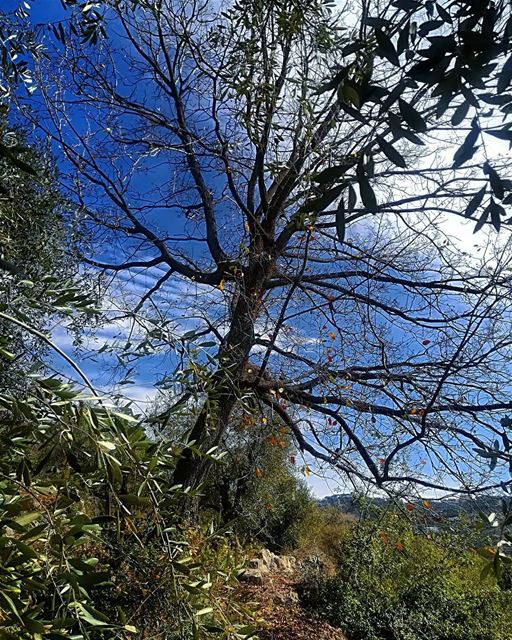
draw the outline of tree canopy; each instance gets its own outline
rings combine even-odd
[[[248,396],[275,412],[287,425],[304,454],[334,466],[346,477],[397,488],[413,484],[468,492],[510,482],[496,461],[508,462],[508,435],[499,423],[508,407],[509,317],[508,235],[479,253],[451,240],[447,217],[474,218],[477,229],[503,225],[510,186],[502,143],[508,141],[510,15],[507,3],[393,2],[339,7],[328,2],[238,2],[222,10],[210,3],[141,0],[98,3],[93,8],[79,3],[59,26],[51,25],[55,46],[36,58],[33,76],[37,90],[27,103],[19,99],[20,113],[57,145],[64,155],[61,179],[76,204],[85,211],[97,243],[86,261],[94,268],[147,283],[126,313],[137,326],[159,326],[140,338],[144,348],[173,349],[168,337],[187,313],[190,327],[180,341],[185,344],[207,335],[191,365],[180,389],[185,400],[193,393],[201,408],[188,437],[206,450],[221,441],[235,406],[246,406]],[[175,481],[184,484],[202,479],[209,465],[196,465],[191,451],[176,468]],[[96,25],[93,38],[83,34],[84,21]],[[184,297],[169,295],[173,281]]]
[[[400,495],[394,516],[352,529],[346,562],[332,581],[314,582],[313,593],[333,592],[342,605],[352,578],[354,610],[325,611],[338,625],[351,617],[368,634],[381,624],[358,604],[374,588],[376,611],[394,628],[408,606],[387,617],[398,586],[417,596],[408,627],[421,629],[425,606],[453,566],[465,565],[433,619],[442,636],[446,611],[454,613],[452,634],[468,634],[460,615],[484,633],[466,578],[478,571],[499,576],[511,538],[512,500],[503,500],[501,516],[493,512],[461,545],[462,560],[438,551],[448,538],[420,536],[437,521],[428,495],[491,493],[509,492],[512,481],[511,425],[511,236],[507,209],[512,199],[507,143],[511,142],[512,21],[509,2],[407,0],[334,3],[321,0],[256,0],[223,4],[206,0],[62,0],[62,10],[51,23],[37,24],[37,1],[0,18],[1,109],[0,164],[0,636],[8,638],[126,637],[137,633],[189,638],[254,638],[257,614],[234,598],[241,568],[236,535],[279,547],[297,542],[299,523],[319,519],[308,533],[339,551],[339,518],[320,517],[299,474],[334,473],[344,486]],[[91,316],[120,334],[87,354],[99,371],[102,353],[112,354],[116,374],[99,390],[50,331],[48,317],[80,323]],[[144,413],[109,396],[116,375],[120,387],[142,371],[163,395]],[[510,599],[507,574],[473,593],[489,594],[493,624],[502,628]],[[81,284],[69,255],[77,234],[82,234],[80,272],[97,277],[103,286],[101,309]],[[51,348],[69,367],[60,371],[29,367],[34,349]],[[412,557],[404,546],[426,557],[410,584]],[[383,595],[373,578],[380,571],[388,586]],[[406,527],[398,511],[412,519]]]

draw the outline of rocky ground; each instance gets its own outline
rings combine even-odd
[[[288,556],[277,556],[264,549],[258,556],[252,560],[246,574],[244,582],[244,593],[247,600],[258,603],[259,614],[267,623],[258,635],[261,640],[348,640],[341,631],[332,627],[326,623],[314,618],[300,606],[296,590],[299,570],[295,558]]]

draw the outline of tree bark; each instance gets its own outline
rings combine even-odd
[[[238,400],[241,378],[251,350],[255,343],[255,324],[260,313],[265,284],[275,265],[275,255],[266,248],[258,252],[241,279],[239,296],[232,315],[230,328],[225,343],[220,349],[218,355],[219,365],[212,379],[212,387],[200,413],[189,435],[189,441],[194,441],[194,446],[204,452],[219,444],[228,427],[231,414]],[[191,449],[185,449],[177,464],[173,478],[174,484],[180,484],[184,487],[196,487],[205,481],[212,466],[212,460],[197,457]]]

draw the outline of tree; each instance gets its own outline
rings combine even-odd
[[[271,549],[295,548],[307,520],[313,517],[314,502],[299,472],[300,464],[289,431],[284,424],[267,410],[260,415],[245,411],[240,414],[235,410],[230,418],[230,427],[221,440],[219,448],[225,455],[220,464],[213,467],[202,490],[205,496],[202,506],[220,517],[224,525],[230,524],[242,539],[251,543],[258,539]],[[177,440],[170,434],[165,435],[171,442]]]
[[[78,29],[64,24],[54,51],[39,59],[35,72],[38,88],[27,109],[21,96],[20,112],[57,144],[63,155],[62,180],[87,215],[96,240],[95,253],[85,258],[92,267],[148,284],[127,314],[137,326],[151,327],[141,340],[142,348],[170,348],[168,336],[185,315],[192,330],[180,336],[187,359],[181,389],[184,401],[201,406],[188,438],[204,451],[221,443],[235,408],[247,402],[270,409],[286,424],[303,453],[334,467],[347,478],[402,489],[412,485],[469,492],[511,484],[500,464],[510,461],[508,432],[497,421],[509,406],[510,309],[507,238],[487,245],[479,259],[451,239],[442,216],[466,216],[499,229],[510,194],[506,158],[488,155],[487,135],[510,140],[508,125],[497,127],[497,112],[480,108],[483,101],[508,115],[509,60],[503,64],[510,40],[506,4],[397,1],[384,7],[365,2],[349,12],[320,1],[234,3],[224,12],[212,5],[170,0],[112,0],[102,19],[106,37],[95,48],[82,41]],[[198,462],[191,446],[177,464],[174,480],[181,485],[202,481],[210,471],[207,457]]]
[[[48,147],[40,142],[32,146],[27,145],[25,132],[9,125],[5,112],[0,127],[0,291],[1,311],[14,314],[23,322],[40,331],[64,313],[66,302],[79,303],[78,291],[71,292],[71,279],[76,276],[77,266],[76,248],[80,233],[74,209],[65,200],[58,187],[55,163]],[[0,386],[12,392],[17,386],[19,391],[26,387],[26,375],[28,367],[40,358],[47,345],[3,318],[1,340],[2,354]],[[82,301],[88,305],[91,299],[83,290]]]

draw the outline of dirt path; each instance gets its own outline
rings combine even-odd
[[[293,579],[276,574],[265,575],[264,583],[260,585],[244,585],[244,591],[248,600],[259,603],[259,614],[267,623],[258,635],[261,640],[347,640],[346,636],[339,630],[332,627],[326,623],[313,618],[300,607],[294,587],[295,583]]]

